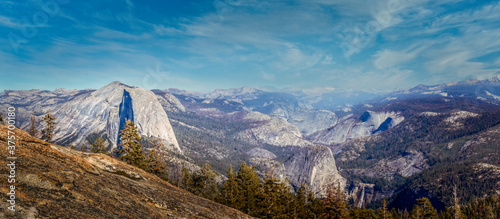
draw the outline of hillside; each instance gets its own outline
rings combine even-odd
[[[456,184],[461,201],[468,202],[474,198],[500,192],[498,169],[500,153],[500,112],[498,106],[481,103],[468,104],[468,100],[456,101],[454,107],[448,107],[446,102],[435,101],[432,105],[420,104],[420,113],[406,114],[409,118],[397,126],[377,135],[349,141],[336,156],[337,163],[342,173],[351,183],[351,190],[354,202],[360,206],[370,202],[393,196],[391,207],[396,207],[402,209],[411,208],[416,198],[427,197],[432,201],[434,206],[440,210],[453,203],[451,197],[453,188]],[[357,194],[360,189],[368,189],[364,198]],[[423,99],[414,99],[413,103],[424,103]],[[408,104],[406,109],[412,109],[412,105]],[[393,106],[403,104],[394,102]],[[360,200],[366,202],[360,204]]]
[[[17,145],[15,152],[17,157],[15,173],[16,215],[6,208],[10,205],[5,201],[1,202],[0,218],[36,218],[40,217],[59,218],[222,218],[251,218],[238,211],[197,196],[173,186],[159,178],[144,171],[102,154],[83,153],[60,146],[50,144],[29,136],[26,132],[16,129]],[[8,161],[7,140],[7,126],[0,125],[0,162],[1,168],[0,180],[3,196],[7,200],[9,171],[6,165]]]

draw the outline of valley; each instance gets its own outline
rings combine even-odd
[[[325,198],[327,185],[339,185],[346,194],[350,205],[361,208],[365,207],[377,209],[385,199],[391,209],[411,209],[419,198],[429,198],[434,207],[440,212],[452,205],[452,189],[456,188],[463,203],[492,194],[500,194],[500,99],[500,76],[485,80],[473,80],[429,86],[421,85],[411,89],[384,93],[326,91],[320,95],[312,95],[296,90],[268,90],[248,87],[201,93],[175,89],[149,90],[113,82],[99,89],[42,91],[38,90],[6,90],[0,94],[0,108],[16,107],[19,128],[28,131],[32,114],[38,119],[48,112],[54,115],[57,123],[53,144],[84,150],[91,147],[96,136],[105,139],[107,151],[114,152],[119,144],[119,132],[127,119],[134,121],[143,140],[142,144],[147,154],[153,150],[152,139],[159,139],[161,159],[169,166],[168,177],[173,185],[182,185],[182,171],[199,172],[206,163],[213,168],[219,187],[230,177],[226,173],[230,167],[236,168],[243,162],[253,166],[261,180],[272,177],[286,184],[294,194],[305,184],[316,198]],[[45,127],[39,123],[36,128],[40,130]]]

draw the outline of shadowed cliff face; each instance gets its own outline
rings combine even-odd
[[[153,175],[105,155],[80,152],[56,145],[52,145],[30,136],[26,132],[16,129],[17,145],[15,152],[16,158],[16,214],[7,209],[9,203],[6,202],[9,185],[8,180],[10,170],[7,164],[7,126],[0,124],[0,188],[3,200],[0,204],[0,218],[156,218],[251,218],[238,211],[197,196],[173,186]]]
[[[122,101],[119,107],[119,117],[120,119],[119,130],[123,130],[124,125],[127,120],[132,120],[130,121],[134,122],[134,115],[132,101],[132,97],[131,99],[129,92],[125,91],[124,89],[123,94]],[[120,132],[118,132],[117,141],[117,146],[118,150],[121,150],[122,148],[120,144],[121,142],[120,136]]]

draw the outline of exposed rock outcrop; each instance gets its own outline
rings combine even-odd
[[[254,148],[247,152],[247,153],[249,156],[254,157],[265,158],[269,159],[273,159],[277,158],[277,156],[271,152],[267,150],[260,148]]]
[[[298,128],[281,119],[279,119],[257,112],[251,112],[246,114],[243,120],[248,122],[259,123],[260,125],[254,127],[243,131],[239,133],[240,137],[253,143],[257,144],[264,143],[279,146],[306,146],[312,144],[308,141],[303,139],[302,135]]]
[[[384,131],[391,127],[396,126],[404,120],[403,116],[396,112],[380,112],[366,111],[358,118],[351,116],[346,117],[348,118],[343,118],[335,125],[327,129],[316,132],[306,137],[314,143],[328,145],[332,145],[346,142],[348,140],[372,135],[373,134]]]
[[[0,95],[0,106],[6,107],[11,106],[16,106],[16,121],[20,128],[27,130],[29,123],[29,119],[35,109],[38,120],[48,112],[55,116],[57,124],[54,138],[54,142],[63,145],[73,144],[77,147],[87,144],[86,137],[93,133],[106,134],[111,143],[111,147],[116,147],[118,139],[118,132],[124,119],[132,119],[138,127],[139,132],[144,136],[161,138],[166,149],[181,152],[167,115],[154,92],[145,89],[128,86],[116,81],[96,90],[89,89],[83,90],[71,90],[57,89],[53,91],[30,90],[6,91]],[[38,124],[38,130],[42,129],[44,124]]]
[[[324,195],[327,185],[332,184],[336,186],[339,182],[342,189],[345,187],[346,181],[338,172],[332,152],[328,147],[320,146],[310,146],[299,149],[290,159],[285,162],[286,175],[292,185],[296,188],[300,187],[301,184],[306,184],[318,196]]]
[[[79,145],[83,143],[88,135],[94,132],[105,131],[112,143],[115,148],[119,138],[119,131],[125,119],[132,119],[137,126],[140,134],[150,137],[157,137],[163,140],[164,146],[170,150],[181,151],[170,123],[166,114],[154,93],[148,90],[142,88],[132,87],[117,82],[113,82],[86,96],[79,96],[63,104],[53,112],[58,123],[55,138],[55,142],[67,144],[72,143]]]
[[[371,167],[365,169],[353,170],[358,174],[363,175],[369,177],[381,178],[385,178],[390,180],[397,174],[398,174],[404,177],[408,177],[421,172],[429,167],[426,159],[422,152],[414,150],[409,150],[401,156],[391,159],[383,159],[378,162]]]

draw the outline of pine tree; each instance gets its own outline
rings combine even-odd
[[[130,164],[138,167],[144,169],[146,169],[147,164],[147,160],[145,154],[142,149],[141,143],[141,139],[138,133],[137,128],[133,122],[127,119],[123,128],[120,133],[120,139],[122,143],[122,149],[118,151],[120,159],[121,159]]]
[[[244,162],[240,165],[240,169],[238,173],[237,178],[238,186],[240,194],[236,206],[237,209],[242,211],[245,213],[252,215],[257,211],[257,204],[258,200],[262,187],[262,185],[259,178],[255,172],[253,167],[248,165]]]
[[[188,168],[183,167],[182,170],[182,177],[180,185],[181,187],[182,188],[186,190],[191,192],[192,191],[193,183],[191,176],[187,169]]]
[[[459,201],[457,193],[457,187],[455,183],[453,190],[453,198],[454,204],[453,208],[454,212],[453,217],[455,219],[459,219],[464,218],[464,215],[461,213]]]
[[[323,201],[323,212],[322,216],[325,218],[348,218],[349,215],[348,208],[346,200],[346,196],[344,192],[343,192],[341,188],[340,183],[338,183],[337,187],[332,184],[328,185],[326,191],[326,196],[324,200]]]
[[[55,121],[55,117],[48,112],[45,116],[42,117],[41,122],[44,122],[45,124],[45,128],[41,130],[42,137],[41,139],[46,141],[50,143],[52,140],[54,135],[55,125],[57,124]]]
[[[301,184],[301,187],[297,191],[295,197],[295,213],[297,218],[307,218],[306,207],[308,203],[308,194],[307,187],[305,184]]]
[[[218,191],[217,189],[217,185],[215,181],[216,174],[215,173],[211,168],[211,166],[207,163],[202,166],[202,167],[199,172],[197,172],[193,173],[192,179],[193,183],[193,190],[192,192],[197,195],[199,195],[208,199],[214,200],[217,195]]]
[[[290,218],[293,213],[291,212],[292,208],[290,204],[293,198],[289,191],[290,190],[285,183],[273,177],[272,174],[268,174],[268,175],[264,182],[262,192],[258,194],[258,200],[259,200],[257,209],[253,216],[264,218]]]
[[[437,212],[434,208],[430,202],[428,198],[420,198],[422,199],[417,199],[417,203],[418,204],[414,205],[413,209],[410,213],[412,219],[417,219],[426,218],[424,219],[433,218],[437,218]]]
[[[165,180],[168,180],[168,167],[162,159],[161,160],[159,149],[155,148],[150,151],[147,159],[148,163],[147,167],[148,171],[149,172],[156,175],[161,178]]]
[[[149,152],[147,158],[147,168],[148,172],[149,172],[156,175],[161,178],[168,181],[168,169],[169,169],[166,163],[162,160],[160,148],[163,146],[160,139],[158,138],[154,138],[153,140],[149,141],[149,145],[150,144],[152,148]]]
[[[33,111],[33,114],[30,119],[30,123],[29,134],[34,137],[37,137],[38,135],[37,125],[38,121],[36,119],[35,111]]]
[[[385,198],[382,202],[382,207],[381,207],[377,210],[378,218],[381,219],[391,219],[393,218],[391,213],[388,211],[387,206],[387,205]]]
[[[227,175],[228,179],[225,181],[221,190],[221,194],[219,202],[230,207],[231,207],[235,208],[239,195],[238,184],[236,176],[236,174],[233,169],[231,164],[230,166]]]
[[[375,213],[374,213],[373,209],[369,209],[363,208],[360,210],[360,218],[373,219],[377,218]]]
[[[91,152],[94,153],[101,153],[106,154],[107,152],[104,139],[100,136],[95,139],[95,140],[92,144]]]

